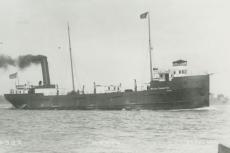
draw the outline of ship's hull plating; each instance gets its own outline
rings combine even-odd
[[[161,110],[164,109],[187,109],[203,107],[209,106],[209,98],[208,94],[206,94],[200,89],[186,89],[179,91],[180,90],[174,91],[167,90],[161,91],[146,91],[127,93],[112,93],[108,94],[74,95],[47,96],[41,94],[5,94],[6,99],[12,103],[16,108],[23,109],[67,109],[71,110],[75,109],[82,110],[99,109],[106,110],[139,109]]]
[[[176,109],[189,109],[196,108],[205,107],[209,106],[209,77],[207,74],[206,76],[192,77],[184,78],[179,80],[180,86],[176,85],[172,81],[172,85],[168,84],[169,88],[157,88],[145,91],[129,92],[104,93],[102,94],[73,94],[67,95],[45,96],[42,94],[5,94],[5,98],[16,108],[23,109],[55,109],[78,110],[92,110],[96,109],[105,110],[117,110],[128,109],[126,110],[135,109],[161,110]],[[180,84],[184,84],[183,86]]]

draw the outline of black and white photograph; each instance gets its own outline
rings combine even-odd
[[[230,1],[226,0],[0,0],[0,153],[230,153],[230,30]]]

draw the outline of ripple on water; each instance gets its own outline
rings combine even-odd
[[[73,153],[78,152],[99,153],[103,152],[114,153],[152,152],[171,153],[173,152],[178,153],[184,152],[189,153],[203,153],[207,152],[212,153],[217,153],[217,144],[220,142],[230,142],[230,119],[229,121],[230,110],[223,107],[214,107],[202,109],[190,110],[156,111],[67,111],[44,111],[22,110],[8,109],[11,107],[5,105],[0,108],[0,123],[1,127],[0,134],[0,153],[33,153],[37,152],[52,153],[57,153],[68,152]]]

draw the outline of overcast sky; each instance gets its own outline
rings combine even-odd
[[[51,82],[57,84],[61,87],[70,90],[71,88],[71,78],[68,47],[67,31],[66,22],[70,23],[71,31],[72,47],[74,58],[77,87],[78,89],[85,83],[87,91],[92,91],[94,80],[99,84],[117,84],[122,83],[125,88],[133,88],[133,79],[137,79],[138,85],[149,82],[148,38],[147,20],[140,20],[139,15],[146,11],[150,11],[151,15],[152,43],[154,47],[153,56],[154,64],[161,68],[170,68],[172,60],[183,59],[188,60],[188,63],[193,72],[206,73],[216,73],[211,78],[211,92],[218,93],[223,93],[230,96],[230,85],[229,81],[230,77],[230,52],[229,54],[230,47],[229,43],[230,37],[230,0],[4,0],[0,0],[0,43],[0,54],[6,54],[14,57],[25,54],[42,54],[48,57],[49,62]],[[19,72],[20,82],[23,83],[28,81],[37,84],[42,78],[40,66],[33,66]],[[9,80],[8,75],[17,71],[14,67],[7,70],[0,70],[0,94],[7,92],[14,86],[14,80]]]

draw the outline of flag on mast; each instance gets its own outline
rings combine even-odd
[[[146,12],[140,15],[141,20],[142,19],[145,19],[147,17],[148,13],[149,12]]]
[[[18,73],[16,72],[17,73],[10,74],[9,77],[10,79],[14,79],[18,77]]]

